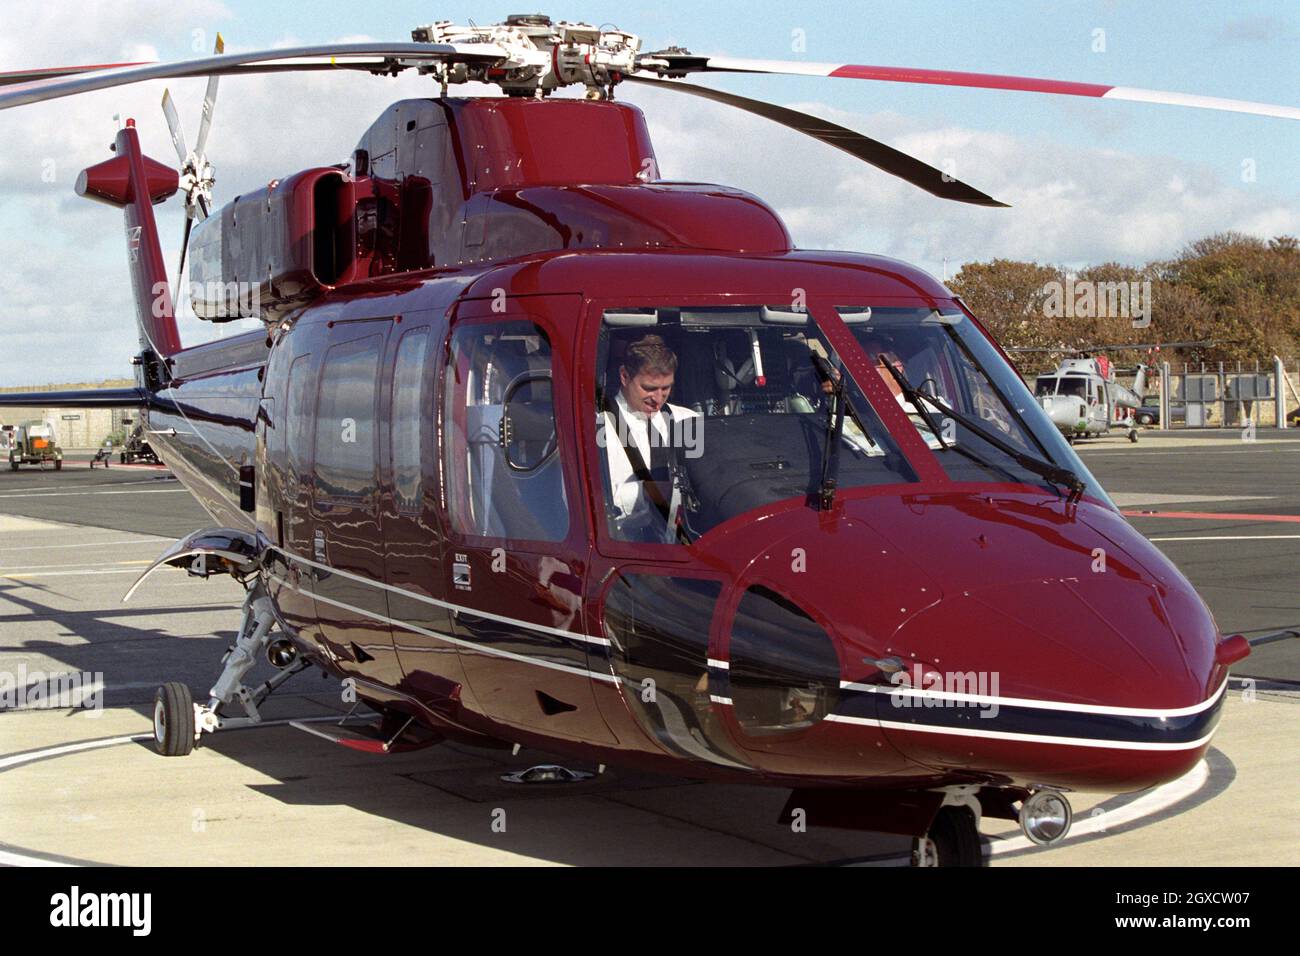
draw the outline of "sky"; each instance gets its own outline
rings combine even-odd
[[[618,95],[645,110],[663,178],[732,184],[762,196],[782,214],[799,247],[859,250],[905,259],[941,277],[968,262],[1006,256],[1074,267],[1106,261],[1134,263],[1169,257],[1205,234],[1231,229],[1263,237],[1300,233],[1300,122],[1116,101],[808,77],[740,75],[702,79],[701,83],[812,112],[909,152],[1013,206],[1006,210],[946,203],[781,126],[696,98],[624,85]],[[1290,1],[1198,4],[1160,0],[1078,0],[1074,2],[903,0],[792,4],[758,0],[682,5],[577,1],[544,9],[553,19],[617,25],[642,37],[644,51],[675,44],[703,54],[994,72],[1157,89],[1300,106],[1300,4]],[[136,344],[120,212],[77,198],[72,189],[80,169],[107,158],[118,115],[136,117],[146,153],[166,163],[175,161],[158,101],[169,84],[189,137],[196,134],[204,80],[182,80],[134,86],[0,112],[0,366],[0,386],[127,378]],[[219,29],[231,51],[288,45],[374,39],[407,41],[411,28],[438,19],[488,24],[522,9],[500,4],[386,2],[367,9],[343,0],[272,2],[244,0],[12,0],[0,46],[0,70],[129,59],[169,60],[208,55]],[[395,99],[437,95],[432,81],[418,77],[300,74],[223,79],[209,148],[219,204],[303,168],[345,161],[366,127]],[[156,209],[168,263],[177,262],[184,214],[179,195]],[[221,328],[182,316],[182,341],[191,345],[217,336]]]

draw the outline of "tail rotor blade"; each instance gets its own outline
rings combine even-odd
[[[195,148],[195,152],[200,158],[204,157],[206,144],[211,126],[212,118],[218,91],[219,75],[214,74],[208,77],[202,111],[202,115]],[[224,39],[218,32],[215,47],[215,55],[219,56],[224,53]]]
[[[170,132],[171,138],[181,165],[185,165],[188,152],[185,142],[185,138],[180,118],[170,95],[170,91],[165,88],[162,100],[162,106]]]

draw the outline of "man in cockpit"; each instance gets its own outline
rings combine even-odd
[[[944,427],[945,417],[932,405],[921,401],[921,409],[909,399],[890,368],[902,374],[913,386],[947,405],[948,402],[938,389],[934,378],[927,375],[921,383],[914,382],[907,374],[903,362],[894,351],[880,351],[877,360],[877,370],[889,390],[930,448],[935,449],[954,444],[955,430],[950,426]],[[931,422],[940,430],[937,436],[930,426]]]
[[[608,481],[609,513],[614,535],[624,540],[671,543],[680,540],[681,482],[681,459],[686,437],[694,437],[699,416],[696,411],[667,402],[675,381],[677,358],[659,335],[646,335],[628,346],[619,371],[620,387],[612,402],[608,400],[598,423],[597,445],[605,450]]]

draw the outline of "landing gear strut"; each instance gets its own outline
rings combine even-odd
[[[211,733],[224,727],[248,726],[262,722],[258,706],[275,690],[292,676],[308,666],[307,662],[296,655],[291,655],[280,671],[258,687],[250,689],[243,682],[243,678],[267,649],[275,622],[270,600],[260,580],[254,579],[243,605],[243,617],[236,642],[223,658],[224,668],[211,689],[207,704],[194,703],[188,686],[177,682],[169,682],[158,689],[155,698],[154,725],[156,750],[164,756],[183,756],[190,753],[205,732]],[[222,708],[237,701],[246,715],[241,718],[227,718],[222,713]],[[275,661],[284,661],[287,655],[281,653]]]

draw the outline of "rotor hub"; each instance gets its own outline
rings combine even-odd
[[[489,45],[505,52],[507,56],[493,63],[455,63],[442,67],[429,67],[429,72],[437,72],[449,82],[477,81],[496,85],[510,95],[544,96],[563,86],[583,84],[592,98],[605,98],[622,76],[636,71],[641,38],[621,30],[567,22],[553,23],[547,15],[511,15],[504,23],[487,26],[460,26],[444,20],[412,30],[412,38],[417,42],[452,44],[459,46]]]

